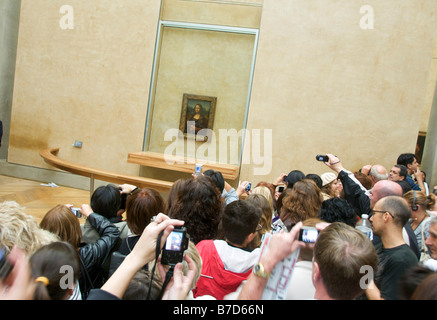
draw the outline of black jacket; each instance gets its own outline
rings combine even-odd
[[[350,178],[347,171],[342,170],[338,175],[338,179],[342,182],[344,193],[346,197],[347,202],[351,205],[355,212],[360,218],[362,214],[366,214],[370,217],[371,216],[370,199],[357,183]]]
[[[91,224],[99,233],[100,237],[95,243],[82,245],[79,250],[79,254],[82,266],[82,271],[79,279],[79,283],[82,295],[85,300],[91,288],[100,288],[104,280],[101,273],[101,267],[109,256],[112,249],[116,244],[118,242],[120,233],[118,228],[107,219],[99,214],[93,213],[87,218]]]

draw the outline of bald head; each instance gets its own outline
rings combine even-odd
[[[382,180],[386,180],[388,177],[387,171],[385,167],[379,164],[375,164],[377,165],[373,165],[370,171],[370,175],[372,176],[375,183]]]
[[[370,197],[371,203],[371,208],[373,208],[376,202],[381,199],[388,196],[402,196],[403,192],[402,187],[397,183],[393,181],[386,180],[382,180],[375,183],[375,184],[371,191]]]

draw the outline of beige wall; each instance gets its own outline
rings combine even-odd
[[[59,157],[93,167],[124,173],[138,173],[138,167],[126,164],[127,154],[142,149],[156,33],[160,7],[160,0],[144,0],[68,1],[74,10],[74,30],[62,30],[60,26],[61,8],[66,1],[50,0],[22,0],[17,60],[8,161],[36,167],[48,167],[38,155],[38,150],[47,147],[60,147]],[[75,140],[83,141],[83,147],[79,149],[71,147]]]
[[[424,105],[422,111],[420,127],[420,131],[424,132],[428,132],[428,127],[432,104],[435,93],[435,87],[437,83],[437,38],[436,36],[432,62],[431,60],[430,67],[430,71],[427,84]]]
[[[437,3],[428,1],[366,1],[374,10],[374,29],[362,30],[360,25],[362,1],[341,0],[337,1],[310,1],[264,0],[260,35],[248,124],[250,128],[273,128],[273,171],[269,178],[277,177],[278,173],[298,169],[308,172],[322,173],[328,169],[324,165],[316,162],[314,158],[316,154],[333,153],[342,158],[345,166],[355,170],[365,164],[378,162],[390,168],[400,153],[414,151],[420,123],[429,70],[437,27]],[[242,166],[241,175],[251,180],[260,180],[252,174],[251,166]]]
[[[241,165],[241,178],[256,181],[273,179],[281,172],[299,169],[305,172],[323,173],[326,167],[314,160],[315,154],[332,152],[342,158],[346,167],[356,169],[365,163],[377,161],[390,168],[399,153],[413,151],[421,125],[430,77],[429,73],[437,31],[437,3],[429,0],[406,0],[365,1],[374,9],[374,30],[361,30],[360,25],[362,1],[349,0],[323,1],[284,0],[232,1],[189,1],[167,0],[162,9],[163,17],[169,20],[249,27],[256,27],[261,16],[260,33],[248,121],[248,131],[273,129],[272,154],[273,167],[269,175],[256,176],[252,169],[259,166],[253,163]],[[86,165],[126,173],[138,173],[138,167],[126,163],[127,154],[142,149],[156,37],[161,1],[120,0],[86,1],[73,0],[68,3],[75,9],[74,30],[61,30],[59,8],[66,2],[55,0],[22,0],[8,161],[28,166],[47,168],[37,153],[42,147],[61,147],[60,157]],[[83,140],[82,150],[71,147],[74,140]],[[245,155],[250,157],[254,145],[245,143]]]

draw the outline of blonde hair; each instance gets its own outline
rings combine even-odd
[[[274,213],[274,211],[273,199],[271,191],[268,187],[264,186],[257,186],[252,190],[252,194],[260,194],[264,196],[268,201],[269,205],[271,209],[272,217]]]
[[[185,252],[193,261],[196,266],[196,271],[195,276],[192,283],[191,289],[194,289],[198,280],[200,277],[201,272],[202,268],[202,260],[200,254],[197,249],[194,243],[195,242],[189,241],[189,245],[187,250]],[[186,275],[188,271],[189,271],[187,262],[183,259],[183,274]]]
[[[60,240],[56,235],[39,227],[34,217],[24,212],[25,207],[20,206],[16,201],[6,201],[0,204],[0,242],[3,248],[9,252],[12,248],[15,245],[24,250],[27,255],[31,255],[42,246],[58,241]]]

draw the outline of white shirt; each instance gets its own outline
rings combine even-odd
[[[244,273],[249,271],[258,261],[260,250],[260,248],[257,248],[251,251],[246,251],[242,249],[229,245],[226,241],[222,240],[214,240],[214,244],[219,255],[224,265],[224,269],[237,273]]]
[[[290,280],[286,300],[303,300],[314,299],[315,292],[315,288],[312,281],[312,261],[298,261],[295,265],[292,276]]]

